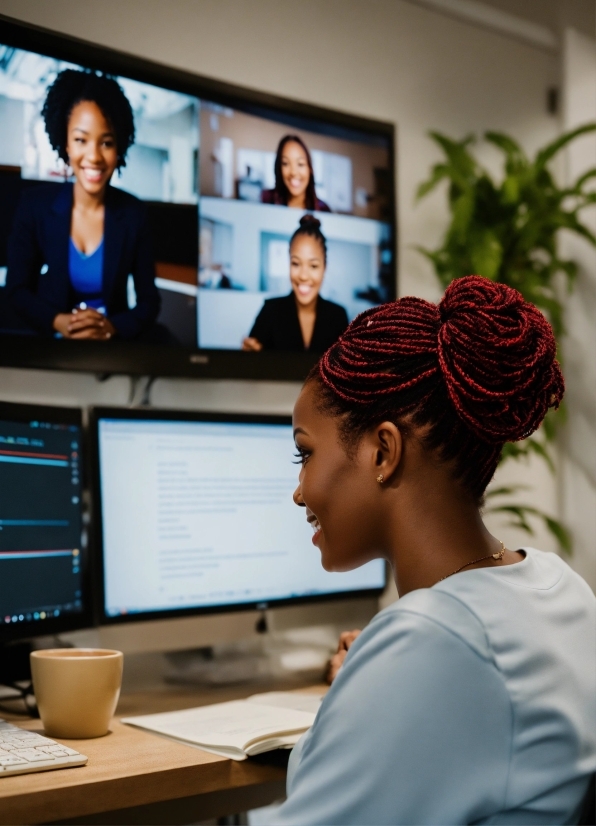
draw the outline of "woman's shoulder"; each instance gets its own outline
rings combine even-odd
[[[377,615],[371,626],[378,622],[378,632],[391,635],[414,630],[418,633],[432,633],[433,628],[442,629],[457,637],[481,656],[490,657],[504,646],[515,645],[528,651],[545,646],[556,653],[562,644],[554,639],[563,629],[562,615],[571,609],[565,633],[583,635],[596,619],[596,599],[586,582],[556,554],[543,552],[530,547],[523,547],[524,559],[519,562],[499,568],[491,567],[468,570],[447,578],[433,587],[412,591]]]
[[[137,211],[145,211],[145,205],[143,201],[131,193],[127,191],[109,184],[106,193],[106,203],[108,207],[117,208],[122,208]]]
[[[271,311],[279,310],[285,308],[294,307],[294,298],[292,293],[286,295],[269,298],[264,300],[264,307]]]
[[[261,193],[261,202],[265,204],[279,204],[280,202],[279,197],[275,189],[264,189]]]
[[[341,320],[342,321],[345,319],[346,326],[348,321],[347,316],[347,312],[343,306],[333,301],[326,299],[319,295],[317,311],[321,311],[327,315]]]
[[[369,626],[374,635],[381,635],[388,643],[391,638],[411,637],[419,642],[421,638],[447,634],[458,639],[462,643],[484,659],[490,659],[489,643],[485,627],[481,617],[467,604],[447,593],[431,588],[424,588],[411,592],[377,614]]]
[[[316,196],[315,203],[315,211],[322,212],[332,212],[331,208],[323,201]]]
[[[59,208],[63,203],[66,207],[72,203],[72,184],[68,182],[64,183],[46,182],[34,182],[33,185],[24,185],[21,191],[20,198],[20,208],[32,212],[39,211],[44,215],[50,207],[57,205]]]
[[[261,322],[266,321],[269,325],[286,324],[288,320],[295,311],[295,306],[292,294],[284,296],[276,297],[265,299],[258,316]]]

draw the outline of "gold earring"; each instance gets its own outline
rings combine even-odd
[[[379,474],[376,478],[376,481],[380,484],[382,484],[384,482],[384,478],[383,474]]]

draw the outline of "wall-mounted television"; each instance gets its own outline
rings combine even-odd
[[[357,313],[396,297],[395,131],[393,125],[233,86],[0,17],[0,365],[68,369],[107,373],[299,380]]]

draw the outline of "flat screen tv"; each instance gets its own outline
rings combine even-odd
[[[395,135],[393,125],[233,86],[0,17],[0,365],[66,369],[106,373],[298,380],[358,313],[396,297],[396,224],[394,182]]]

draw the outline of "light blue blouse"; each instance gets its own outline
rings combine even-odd
[[[291,753],[287,800],[270,818],[275,826],[315,826],[339,824],[568,824],[576,822],[591,772],[596,771],[596,599],[587,584],[556,555],[527,548],[525,560],[511,566],[464,571],[430,588],[412,592],[377,615],[353,645],[310,730]]]

